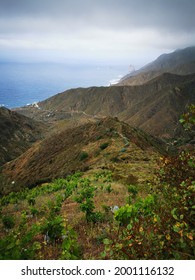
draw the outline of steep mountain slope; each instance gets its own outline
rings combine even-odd
[[[166,72],[175,74],[184,75],[195,73],[195,47],[190,47],[183,49],[174,51],[173,53],[165,54],[164,54],[160,56],[154,61],[134,72],[125,76],[121,80],[117,85],[139,85],[143,84],[152,79]]]
[[[47,125],[43,123],[38,122],[19,114],[16,112],[7,109],[1,106],[0,111],[0,130],[1,134],[0,141],[0,166],[6,162],[11,160],[22,154],[25,151],[36,141],[41,139],[45,130],[46,132]]]
[[[116,117],[125,122],[133,126],[138,127],[155,136],[168,138],[173,137],[186,137],[186,133],[179,123],[180,116],[187,110],[187,106],[191,103],[195,103],[195,74],[183,76],[165,73],[158,77],[143,85],[137,86],[96,87],[72,89],[56,95],[44,101],[39,103],[39,109],[29,106],[18,109],[20,112],[33,118],[41,120],[54,121],[65,118],[65,119],[76,118],[83,116],[93,118],[109,116]]]
[[[145,168],[149,171],[146,172],[150,175],[151,163],[155,157],[161,153],[166,153],[164,144],[162,142],[138,129],[135,129],[124,123],[120,122],[116,119],[106,118],[99,121],[82,125],[76,128],[70,128],[52,136],[33,146],[17,159],[4,165],[1,175],[1,193],[6,193],[19,190],[25,187],[31,187],[42,182],[47,182],[54,178],[65,176],[79,170],[82,171],[89,169],[100,168],[105,168],[111,165],[112,167],[119,162],[122,167],[123,173],[127,171],[128,176],[133,171],[134,176],[141,177],[141,170]],[[140,167],[134,168],[138,161]]]

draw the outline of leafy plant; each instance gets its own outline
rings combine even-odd
[[[56,201],[48,201],[48,207],[50,211],[50,214],[48,214],[52,217],[56,216],[55,215],[60,213],[62,203],[56,203]]]
[[[114,225],[111,231],[108,236],[110,237],[104,240],[105,249],[102,256],[109,256],[109,258],[120,259],[131,259],[140,258],[144,258],[144,253],[148,250],[147,248],[152,239],[148,237],[148,226],[152,226],[157,218],[154,212],[155,202],[156,198],[152,195],[148,195],[145,199],[139,199],[135,204],[122,206],[120,209],[114,212],[115,220],[119,223]],[[153,246],[149,251],[155,251]]]
[[[160,177],[160,184],[158,188],[159,191],[163,196],[165,202],[168,201],[164,206],[163,218],[170,226],[167,237],[170,244],[173,249],[172,253],[175,258],[180,259],[194,256],[195,254],[193,242],[193,238],[195,234],[194,228],[195,224],[195,209],[194,205],[195,197],[195,179],[194,175],[195,169],[195,160],[194,155],[189,152],[182,151],[177,157],[166,159],[163,162],[163,173],[161,169]]]
[[[182,151],[179,155],[170,157],[161,157],[161,168],[158,177],[161,183],[165,183],[166,184],[171,185],[180,189],[180,184],[184,181],[191,183],[195,178],[194,179],[195,165],[195,157],[194,153],[187,151]]]
[[[188,130],[192,129],[192,128],[195,124],[195,105],[193,104],[191,104],[188,108],[188,112],[182,115],[180,119],[180,122],[184,127],[187,131]]]
[[[137,186],[133,185],[129,185],[128,187],[128,191],[129,195],[128,194],[127,200],[128,204],[131,204],[133,199],[135,199],[137,195],[138,191]]]
[[[35,197],[31,195],[30,194],[27,198],[28,204],[33,206],[34,204],[35,206],[35,201],[36,203],[35,198]]]
[[[81,248],[78,243],[77,239],[77,235],[75,231],[70,227],[67,227],[67,228],[64,235],[63,234],[63,239],[64,239],[62,243],[62,251],[60,259],[63,260],[77,260],[82,258],[82,253]]]
[[[143,199],[137,199],[134,204],[122,206],[119,210],[115,212],[115,220],[119,223],[113,226],[111,231],[108,236],[104,241],[105,249],[102,256],[107,258],[134,259],[194,259],[195,254],[194,247],[194,239],[195,233],[194,229],[195,223],[195,209],[194,205],[195,197],[194,156],[192,153],[183,151],[177,156],[161,159],[161,168],[159,169],[158,184],[155,189],[156,194],[150,195]],[[137,189],[131,186],[128,189],[129,193],[136,196]]]
[[[81,172],[77,172],[71,176],[67,176],[66,179],[60,178],[56,179],[52,182],[51,183],[38,186],[32,189],[25,189],[21,191],[17,192],[12,192],[0,198],[0,202],[2,206],[8,205],[10,203],[14,204],[17,203],[22,200],[29,199],[30,206],[31,205],[36,201],[34,201],[36,197],[41,195],[46,194],[54,193],[60,190],[66,189],[67,185],[71,184],[72,185],[76,186],[78,182],[79,179],[81,178],[82,174]],[[32,201],[31,203],[31,199],[32,197]]]
[[[54,217],[52,216],[50,216],[45,222],[42,226],[41,230],[42,232],[43,233],[48,235],[51,242],[55,242],[62,237],[63,233],[64,225],[64,219],[59,215]]]
[[[135,198],[138,192],[138,190],[137,186],[133,185],[129,185],[128,188],[128,193],[132,195],[133,198]]]
[[[2,222],[4,226],[6,229],[10,229],[14,227],[15,223],[14,218],[13,217],[8,215],[4,215],[3,217],[2,215]]]
[[[126,204],[120,208],[115,213],[114,212],[116,221],[118,221],[120,225],[127,225],[131,222],[135,220],[136,221],[137,220],[139,215],[145,216],[153,214],[152,213],[152,208],[154,204],[155,198],[154,196],[150,195],[149,195],[144,199],[139,199],[135,204],[131,205]]]
[[[81,189],[80,191],[75,199],[80,205],[80,207],[81,211],[85,213],[86,217],[86,219],[88,222],[91,221],[93,215],[93,211],[95,207],[94,204],[93,199],[94,195],[95,187],[90,185],[91,184],[87,181],[86,181],[81,184]]]
[[[33,216],[37,216],[39,214],[39,210],[36,208],[32,206],[29,207],[30,212]]]
[[[100,212],[94,212],[95,207],[93,199],[94,197],[94,193],[96,189],[95,187],[91,185],[89,180],[85,179],[81,182],[80,190],[78,192],[76,198],[75,196],[75,201],[80,204],[80,207],[81,211],[85,213],[85,215],[87,222],[93,222],[95,223],[101,220],[102,216]]]
[[[40,243],[37,241],[33,240],[35,236],[39,233],[40,227],[39,229],[39,225],[36,224],[29,228],[22,226],[18,228],[19,229],[11,232],[3,238],[0,239],[0,259],[3,260],[18,260],[35,259],[35,255],[36,253],[41,247]]]

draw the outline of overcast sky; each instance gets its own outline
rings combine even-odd
[[[155,58],[162,53],[169,52],[179,48],[195,45],[195,0],[0,0],[0,59],[16,61],[57,61],[77,63],[90,63],[131,64],[136,67],[141,66]]]

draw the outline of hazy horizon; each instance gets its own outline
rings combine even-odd
[[[111,66],[76,65],[69,65],[61,63],[18,63],[10,63],[0,63],[0,107],[3,106],[9,108],[19,107],[36,102],[42,101],[60,92],[62,92],[71,88],[98,86],[108,86],[112,83],[116,83],[123,76],[127,73],[128,69],[124,66]]]

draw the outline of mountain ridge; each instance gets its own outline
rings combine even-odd
[[[89,169],[100,168],[107,168],[111,165],[113,166],[115,161],[124,161],[128,165],[129,159],[132,165],[134,161],[142,161],[146,166],[149,162],[149,155],[158,155],[167,153],[165,143],[149,135],[138,129],[132,128],[127,124],[115,119],[108,117],[93,123],[87,123],[75,128],[69,128],[52,135],[44,140],[34,145],[19,157],[3,166],[1,174],[1,193],[5,194],[11,191],[18,191],[22,188],[27,187],[32,187],[44,182],[48,182],[58,177],[62,178],[77,171],[85,171]],[[83,153],[87,155],[86,159],[81,158]],[[140,157],[136,159],[136,149]],[[148,158],[145,163],[144,158]]]
[[[149,81],[143,85],[131,86],[94,87],[71,89],[51,97],[44,101],[38,103],[39,109],[30,106],[16,109],[18,112],[38,120],[53,121],[61,119],[69,119],[78,117],[82,115],[87,115],[93,118],[99,118],[107,116],[117,117],[122,121],[124,121],[133,126],[140,128],[156,137],[175,138],[182,136],[188,137],[185,131],[179,123],[179,119],[182,114],[186,112],[187,106],[191,103],[195,103],[195,74],[185,75],[180,75],[164,73],[159,76]],[[45,117],[46,113],[48,117]]]
[[[138,70],[126,75],[123,77],[121,79],[117,85],[141,85],[158,76],[165,72],[168,72],[173,74],[186,75],[190,74],[195,73],[195,48],[193,45],[192,47],[188,47],[184,49],[179,49],[171,53],[165,54],[160,55],[157,59],[149,63]]]

